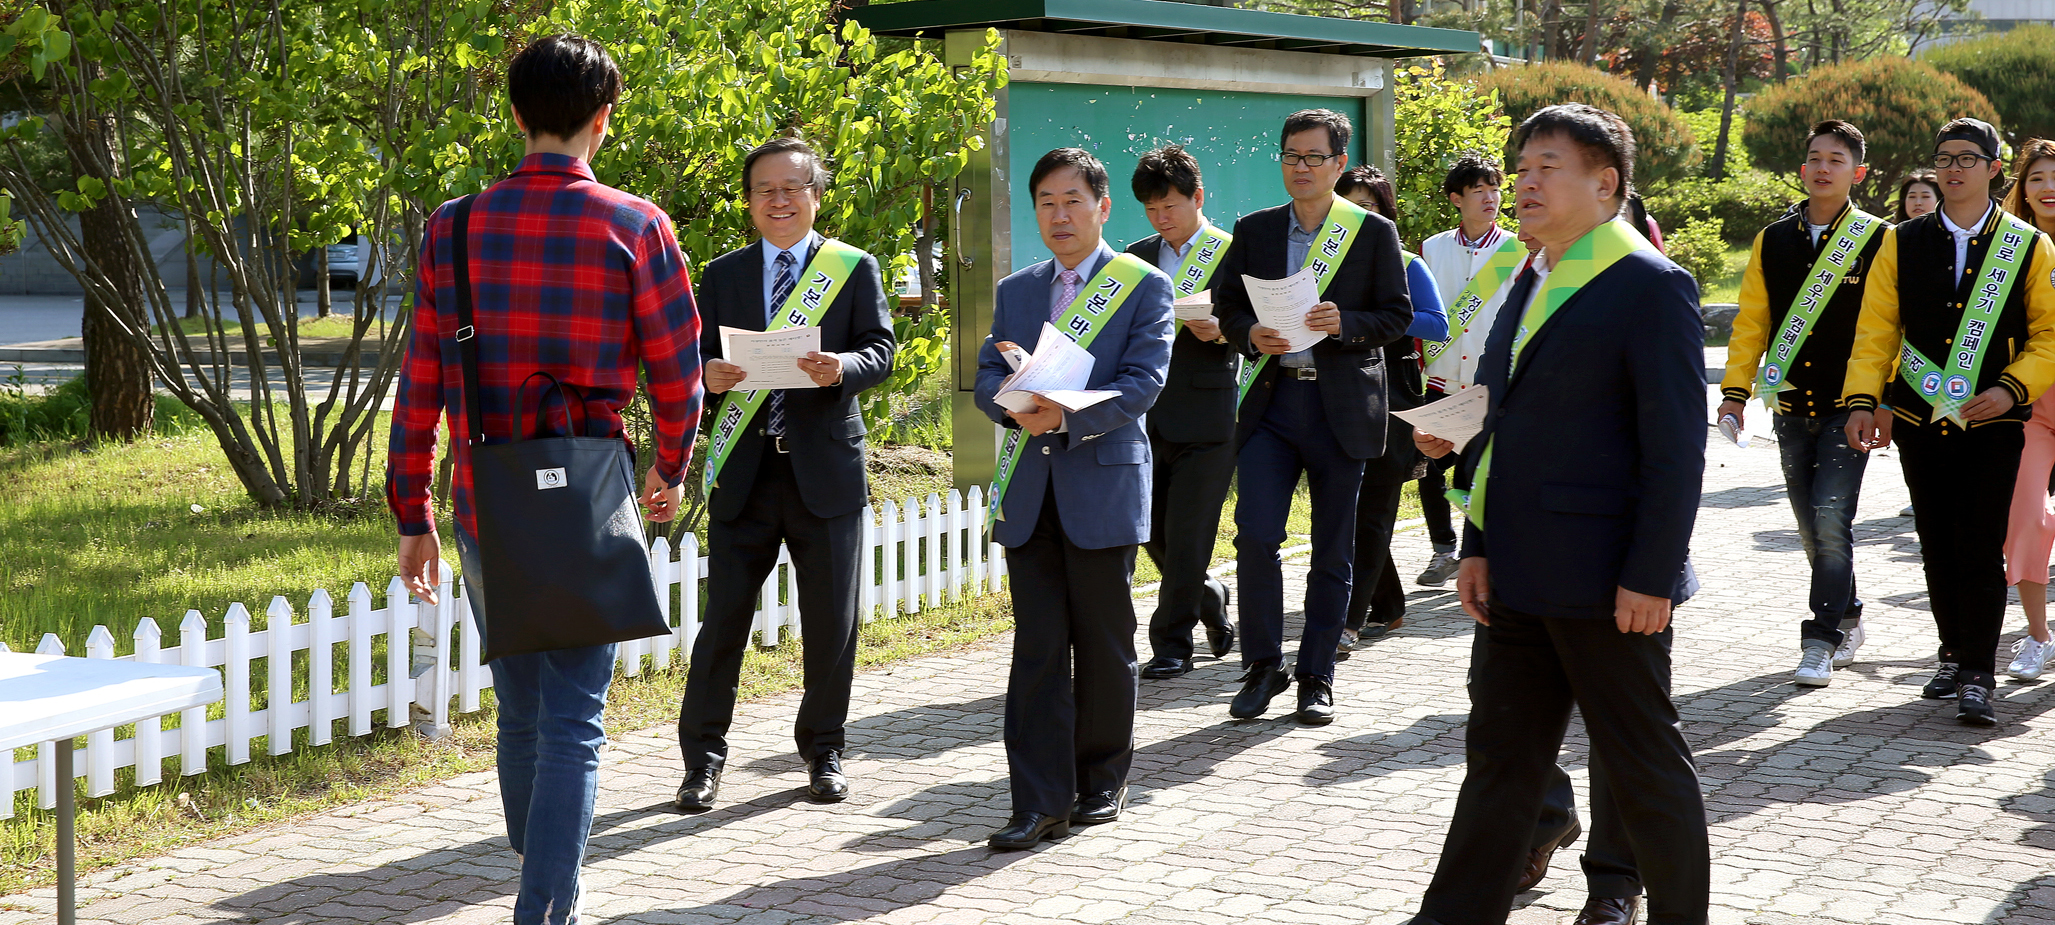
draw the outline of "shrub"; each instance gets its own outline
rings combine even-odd
[[[1716,106],[1712,108],[1678,112],[1679,116],[1691,129],[1700,142],[1701,151],[1709,153],[1716,145],[1721,117],[1720,109]],[[1737,104],[1733,114],[1729,130],[1730,141],[1725,170],[1730,176],[1748,171],[1756,167],[1746,150],[1739,143],[1746,120],[1746,110]]]
[[[1495,94],[1467,82],[1448,79],[1439,63],[1430,68],[1417,66],[1402,69],[1397,78],[1395,103],[1397,192],[1400,236],[1406,247],[1416,250],[1425,238],[1456,225],[1459,214],[1440,187],[1451,163],[1466,153],[1483,152],[1497,158],[1505,148],[1510,127]]]
[[[2009,31],[1944,46],[1926,55],[1924,60],[1987,97],[2003,121],[2005,135],[2015,145],[2031,138],[2055,138],[2055,28],[2047,25],[2023,25]]]
[[[1725,275],[1728,246],[1722,236],[1720,223],[1710,220],[1696,220],[1665,233],[1666,255],[1698,280],[1702,291],[1712,286]]]
[[[29,394],[24,376],[16,369],[0,380],[0,446],[16,445],[29,442],[86,440],[89,435],[90,395],[83,375],[40,394]],[[158,394],[155,398],[155,432],[162,434],[180,433],[205,426],[198,414],[168,395]]]
[[[1655,100],[1626,80],[1597,69],[1570,62],[1551,62],[1498,69],[1480,79],[1479,86],[1485,91],[1496,91],[1513,128],[1538,109],[1564,102],[1582,102],[1620,114],[1635,136],[1638,152],[1635,172],[1637,185],[1645,190],[1685,177],[1703,159],[1698,142],[1690,127],[1662,102]],[[1508,164],[1517,158],[1509,151]]]
[[[1680,181],[1644,198],[1650,212],[1665,229],[1680,228],[1695,222],[1711,225],[1724,241],[1733,246],[1747,245],[1762,228],[1782,215],[1802,195],[1781,177],[1762,171],[1733,174],[1723,181],[1700,177]]]
[[[1855,188],[1855,198],[1867,210],[1881,215],[1896,182],[1912,169],[1928,164],[1935,132],[1952,117],[1971,116],[1997,124],[1999,118],[1986,96],[1923,61],[1889,57],[1814,68],[1804,76],[1765,90],[1751,100],[1743,141],[1757,164],[1796,164],[1802,157],[1805,137],[1813,123],[1835,117],[1855,123],[1864,133],[1868,143],[1869,176]]]

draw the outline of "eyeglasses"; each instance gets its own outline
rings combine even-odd
[[[1932,163],[1935,169],[1947,169],[1951,167],[1966,169],[1976,167],[1979,161],[1990,160],[1994,162],[1995,158],[1980,154],[1972,153],[1963,153],[1953,155],[1938,153],[1932,157]]]
[[[788,199],[796,199],[805,193],[810,192],[812,187],[760,187],[751,189],[747,192],[750,198],[758,200],[770,200],[776,198],[776,194],[781,193]]]
[[[1286,165],[1295,166],[1301,164],[1313,167],[1319,167],[1329,160],[1337,159],[1341,155],[1323,154],[1309,154],[1281,153],[1276,156],[1279,161]]]

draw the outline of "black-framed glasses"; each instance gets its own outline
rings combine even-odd
[[[1947,169],[1951,167],[1963,169],[1968,169],[1976,167],[1980,161],[1995,161],[1996,158],[1976,153],[1962,153],[1953,155],[1942,153],[1936,153],[1932,158],[1932,164],[1935,169]]]
[[[1318,167],[1330,160],[1340,157],[1340,155],[1328,154],[1300,154],[1287,152],[1276,155],[1277,159],[1285,165],[1295,166],[1303,163],[1307,166]]]

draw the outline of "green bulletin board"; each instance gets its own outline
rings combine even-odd
[[[1328,97],[1095,85],[1014,83],[1008,86],[1008,182],[1012,184],[1011,237],[1012,270],[1017,271],[1051,256],[1040,239],[1027,182],[1036,161],[1050,149],[1072,145],[1092,152],[1107,165],[1113,204],[1105,239],[1116,251],[1154,232],[1129,186],[1139,156],[1165,144],[1182,143],[1200,163],[1207,199],[1204,211],[1211,221],[1230,230],[1241,215],[1286,201],[1279,163],[1274,159],[1284,118],[1293,112],[1310,108],[1329,108],[1347,115],[1356,128],[1348,149],[1351,167],[1362,162],[1365,107],[1362,97]]]

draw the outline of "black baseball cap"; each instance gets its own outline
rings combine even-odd
[[[2000,142],[1997,130],[1986,122],[1970,117],[1953,119],[1944,126],[1936,137],[1935,146],[1937,150],[1941,143],[1952,140],[1967,141],[1977,146],[1985,156],[1994,159],[2000,157]]]

